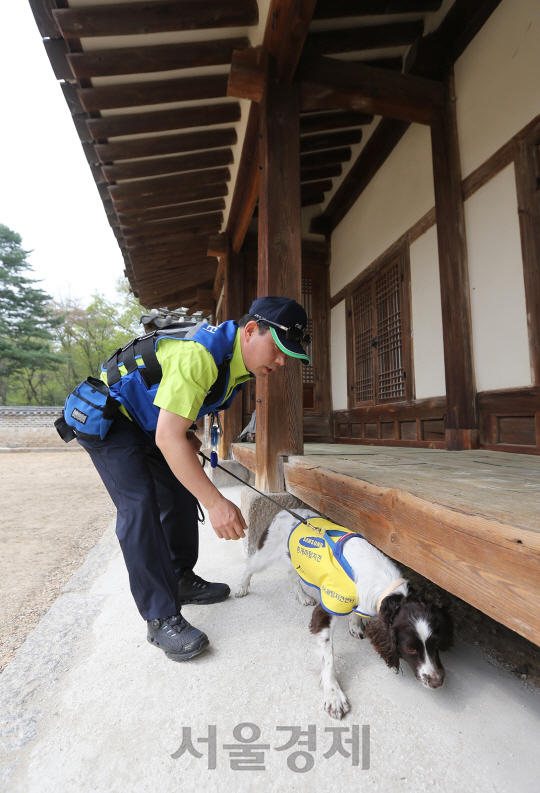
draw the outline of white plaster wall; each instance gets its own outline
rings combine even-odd
[[[445,375],[439,268],[436,225],[435,225],[410,246],[410,256],[412,307],[413,352],[415,379],[415,391],[417,399],[446,395]]]
[[[462,172],[464,177],[480,165],[540,112],[540,0],[503,0],[455,64],[456,107],[460,145]]]
[[[332,235],[332,263],[330,269],[331,295],[337,292],[381,254],[428,211],[434,206],[434,199],[430,136],[429,127],[413,124]]]
[[[345,301],[342,301],[331,310],[331,372],[332,392],[333,410],[347,409],[347,382],[346,347],[346,330]]]
[[[531,380],[523,271],[514,168],[512,163],[465,202],[465,215],[468,251],[474,360],[477,387],[479,391],[532,385]]]

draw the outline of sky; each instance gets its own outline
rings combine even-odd
[[[55,77],[27,0],[0,0],[0,29],[3,35],[0,50],[0,223],[19,233],[25,250],[34,250],[28,258],[34,269],[33,277],[42,279],[41,287],[54,298],[73,297],[87,303],[94,291],[114,299],[116,279],[123,274],[124,263],[98,193],[59,84]]]

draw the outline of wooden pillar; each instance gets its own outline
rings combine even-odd
[[[222,315],[223,321],[230,320],[239,320],[243,313],[244,269],[244,253],[234,254],[229,244],[229,248],[225,260],[222,309]],[[223,432],[220,445],[219,453],[220,459],[229,459],[231,444],[236,440],[242,429],[242,397],[237,395],[229,409],[221,413]]]
[[[518,206],[523,258],[525,294],[527,313],[531,369],[533,385],[540,386],[540,180],[540,129],[536,128],[531,136],[524,140],[516,140],[514,147],[514,157]]]
[[[297,84],[288,85],[276,79],[276,61],[269,55],[267,79],[259,110],[260,122],[259,154],[260,158],[259,191],[258,296],[276,295],[289,297],[301,302],[301,230],[299,128],[299,88]],[[257,382],[256,483],[258,488],[272,492],[284,491],[282,456],[303,453],[302,377],[300,361],[288,357],[284,367]]]
[[[458,138],[453,91],[453,82],[449,81],[446,105],[444,110],[431,126],[431,134],[441,293],[447,410],[446,444],[448,449],[469,449],[478,447],[478,422],[473,357],[468,266]]]

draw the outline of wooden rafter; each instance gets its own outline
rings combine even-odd
[[[233,50],[245,49],[250,46],[248,37],[236,37],[202,42],[192,42],[181,44],[172,44],[70,53],[64,40],[60,39],[71,70],[74,76],[79,79],[90,79],[96,77],[146,73],[224,64],[230,63]],[[58,59],[59,66],[62,61]]]
[[[53,12],[54,18],[65,39],[123,35],[137,35],[162,32],[211,28],[242,27],[258,24],[258,8],[256,0],[206,0],[202,3],[197,0],[177,0],[173,2],[141,2],[110,4],[100,6],[60,9]]]
[[[102,173],[108,182],[116,182],[126,179],[135,179],[146,177],[207,169],[228,165],[233,162],[232,149],[216,149],[208,151],[198,152],[172,157],[162,157],[115,165],[102,167]]]
[[[202,131],[152,137],[116,143],[98,144],[92,147],[96,158],[94,162],[103,164],[126,160],[176,154],[207,149],[220,148],[237,144],[237,133],[233,127],[222,129],[210,129]]]
[[[313,18],[317,20],[322,19],[333,19],[343,17],[355,17],[388,14],[423,13],[439,10],[443,0],[318,0]]]
[[[109,109],[140,106],[211,98],[226,97],[228,75],[206,75],[202,76],[191,77],[107,86],[98,88],[86,88],[78,90],[78,95],[81,105],[88,113]]]
[[[150,113],[135,113],[127,115],[110,116],[102,118],[89,118],[86,122],[91,135],[94,140],[101,140],[118,136],[161,132],[171,130],[178,130],[196,127],[235,122],[240,119],[240,104],[232,102],[225,102],[207,106],[157,111]]]

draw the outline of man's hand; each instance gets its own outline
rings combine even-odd
[[[222,497],[221,501],[208,510],[211,524],[215,532],[219,538],[236,540],[245,536],[245,532],[247,528],[241,512],[232,502]]]

